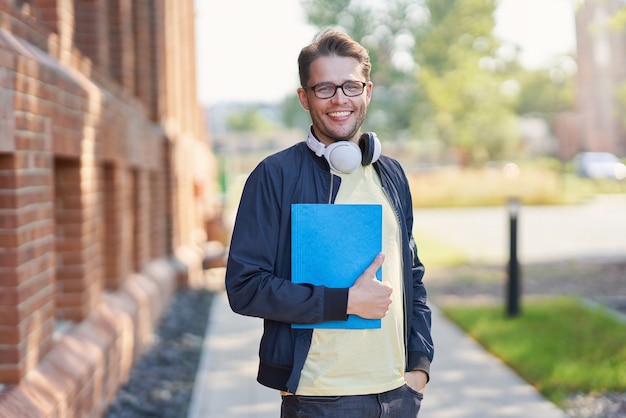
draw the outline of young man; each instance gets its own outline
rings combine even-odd
[[[232,310],[240,314],[264,318],[264,331],[260,346],[260,362],[257,380],[264,385],[282,391],[281,417],[417,417],[434,350],[430,332],[431,316],[422,279],[424,272],[412,235],[413,214],[412,201],[406,176],[397,161],[380,154],[380,145],[373,134],[362,137],[361,129],[372,94],[369,54],[362,46],[340,31],[328,30],[317,35],[312,44],[302,49],[298,60],[301,85],[297,92],[301,105],[310,113],[312,125],[307,139],[262,161],[249,176],[241,198],[230,247],[226,276],[226,288]],[[350,288],[336,288],[292,283],[291,278],[291,207],[295,203],[381,204],[383,214],[382,251]],[[291,323],[313,323],[331,320],[346,320],[349,314],[382,321],[381,329],[292,329]],[[381,281],[376,280],[375,273],[384,262]],[[353,157],[353,150],[358,150],[356,163]]]

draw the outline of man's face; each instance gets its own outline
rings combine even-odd
[[[361,125],[363,123],[371,97],[373,83],[368,82],[362,94],[352,97],[346,96],[341,88],[337,89],[333,97],[326,99],[317,98],[311,89],[298,88],[298,96],[301,104],[305,110],[309,111],[316,136],[323,143],[327,145],[340,140],[351,140],[357,143]],[[323,83],[330,83],[334,85],[341,85],[347,81],[354,81],[365,82],[360,64],[353,58],[332,55],[319,58],[312,62],[310,70],[310,77],[307,87],[311,87]]]

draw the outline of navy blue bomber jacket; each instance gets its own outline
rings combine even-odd
[[[292,329],[290,323],[313,323],[330,320],[346,320],[348,288],[334,289],[318,286],[291,283],[291,203],[333,203],[339,189],[341,178],[331,173],[326,159],[317,157],[303,141],[268,157],[257,166],[247,180],[241,199],[230,245],[225,282],[230,305],[234,312],[264,319],[264,330],[259,349],[260,361],[257,380],[261,384],[279,390],[295,393],[312,339],[312,329]],[[398,162],[383,155],[373,165],[381,179],[384,191],[392,204],[402,231],[402,257],[404,272],[406,371],[423,370],[428,374],[434,351],[431,335],[431,312],[426,303],[426,291],[423,283],[424,267],[419,258],[412,233],[413,219],[412,201],[407,179]]]

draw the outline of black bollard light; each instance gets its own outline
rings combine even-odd
[[[507,307],[506,312],[509,317],[517,317],[520,313],[520,283],[519,264],[517,252],[517,240],[518,242],[517,225],[518,217],[521,205],[519,199],[515,198],[510,198],[507,203],[509,219],[509,250],[508,274],[507,291]]]

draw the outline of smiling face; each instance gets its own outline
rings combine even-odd
[[[318,99],[311,89],[298,88],[298,96],[301,104],[310,114],[315,134],[318,140],[326,145],[342,140],[358,141],[360,129],[365,117],[370,100],[373,86],[371,82],[367,82],[364,92],[360,95],[353,97],[346,96],[341,89],[337,89],[335,95],[328,99]],[[340,85],[349,80],[358,81],[364,81],[362,67],[357,60],[349,57],[343,57],[335,55],[318,57],[310,65],[310,75],[307,85],[309,87],[322,83],[331,83],[335,85]]]

